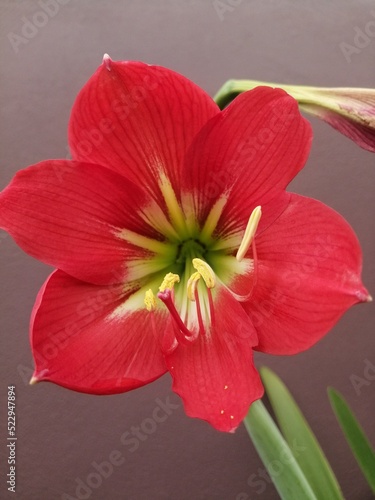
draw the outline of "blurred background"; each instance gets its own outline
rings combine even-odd
[[[25,1],[1,0],[1,132],[0,189],[4,188],[19,169],[48,158],[68,158],[67,131],[70,109],[79,90],[99,65],[105,51],[115,60],[139,60],[172,68],[196,82],[212,96],[229,77],[309,85],[375,87],[375,9],[373,1],[273,1],[269,0],[149,1],[51,0]],[[1,455],[5,457],[6,386],[15,384],[17,396],[17,494],[7,492],[4,460],[1,466],[0,497],[33,500],[83,499],[102,500],[274,499],[278,497],[242,425],[234,434],[221,434],[204,422],[186,417],[179,397],[172,393],[169,374],[146,387],[127,394],[101,397],[78,394],[48,383],[28,386],[33,366],[28,337],[29,316],[38,290],[51,270],[25,255],[4,232],[0,234],[1,382]],[[326,389],[329,384],[344,393],[374,445],[375,371],[365,367],[375,366],[374,303],[351,309],[324,340],[307,352],[293,357],[256,356],[257,366],[267,365],[276,371],[288,385],[320,441],[348,500],[372,498],[329,407]],[[364,282],[371,293],[375,293],[375,248],[374,221],[375,155],[364,151],[323,123],[313,120],[314,138],[313,149],[306,168],[290,186],[290,190],[319,199],[340,212],[353,226],[362,244],[364,255]],[[167,418],[158,424],[151,418],[156,407],[164,405]]]

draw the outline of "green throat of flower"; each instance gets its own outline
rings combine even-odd
[[[176,262],[178,264],[183,264],[189,259],[191,260],[196,257],[204,258],[208,250],[207,246],[198,239],[189,239],[184,241],[178,245],[177,249]]]
[[[218,215],[210,213],[202,230],[194,237],[184,238],[185,231],[181,231],[183,235],[179,243],[171,243],[175,250],[169,255],[175,255],[170,259],[169,271],[164,277],[157,290],[148,287],[144,293],[144,305],[152,316],[156,310],[164,304],[171,316],[175,340],[171,348],[175,348],[179,344],[189,344],[195,341],[199,335],[209,335],[211,327],[215,322],[214,300],[217,283],[224,283],[227,287],[232,268],[243,260],[254,241],[254,237],[261,217],[261,207],[256,207],[250,217],[242,240],[235,257],[223,251],[217,241],[211,239],[212,225]],[[175,222],[180,224],[183,219],[175,215]],[[235,294],[236,298],[241,298]]]

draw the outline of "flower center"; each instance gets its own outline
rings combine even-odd
[[[199,334],[204,335],[206,332],[206,325],[210,323],[213,319],[213,302],[211,293],[211,289],[215,286],[216,279],[215,274],[210,266],[204,261],[195,257],[192,261],[192,265],[196,271],[192,273],[186,284],[186,290],[182,289],[182,294],[176,295],[174,288],[175,284],[180,283],[180,276],[173,273],[168,273],[161,284],[157,296],[166,306],[173,320],[174,335],[178,342],[184,344],[188,344],[196,340]],[[144,302],[148,311],[152,313],[157,308],[157,303],[154,294],[150,288],[145,295]],[[198,293],[198,285],[201,280],[204,284],[204,288]]]
[[[174,338],[172,343],[166,350],[175,349],[178,344],[190,344],[196,340],[199,335],[209,335],[215,319],[214,308],[214,301],[211,291],[219,280],[209,262],[219,267],[220,258],[228,260],[235,266],[235,261],[239,265],[246,255],[250,247],[253,246],[253,255],[256,256],[254,239],[261,216],[261,208],[256,206],[250,217],[243,237],[235,258],[227,254],[220,257],[212,255],[218,253],[209,245],[196,238],[186,239],[178,244],[174,262],[174,266],[179,274],[171,272],[167,273],[159,287],[157,297],[166,307],[171,315]],[[157,307],[157,301],[152,289],[145,291],[144,303],[148,311],[152,314]],[[237,300],[241,300],[241,295],[231,293]],[[248,299],[248,293],[242,300]]]
[[[199,256],[204,257],[207,251],[206,245],[202,243],[197,239],[191,239],[184,241],[178,245],[177,249],[176,262],[178,264],[184,264],[187,259],[191,259],[195,256]]]

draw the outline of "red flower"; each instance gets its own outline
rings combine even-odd
[[[0,223],[27,253],[57,268],[47,280],[37,298],[31,321],[31,339],[36,366],[34,380],[48,380],[77,391],[99,394],[120,393],[147,384],[169,371],[173,379],[173,389],[182,397],[188,415],[204,419],[220,430],[234,430],[244,417],[251,403],[262,396],[263,388],[253,364],[253,349],[276,354],[293,354],[308,348],[327,332],[348,307],[369,297],[360,280],[361,252],[356,236],[342,217],[318,201],[285,192],[285,187],[304,165],[310,148],[311,132],[308,122],[299,114],[297,102],[281,90],[260,87],[239,97],[221,113],[211,98],[191,82],[168,69],[135,62],[113,62],[108,57],[79,94],[71,116],[69,136],[74,161],[56,160],[45,161],[21,171],[0,196]]]

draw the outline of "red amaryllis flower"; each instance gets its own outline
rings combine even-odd
[[[172,377],[174,390],[182,397],[188,415],[205,419],[221,431],[236,429],[252,402],[262,396],[261,382],[253,364],[253,349],[276,354],[293,354],[308,348],[322,337],[350,305],[368,300],[368,293],[360,282],[361,250],[352,229],[337,213],[317,201],[286,192],[285,188],[307,160],[312,135],[309,124],[299,114],[297,102],[281,90],[258,88],[240,96],[222,113],[212,99],[192,82],[165,68],[134,62],[113,62],[106,56],[103,64],[80,92],[71,115],[69,135],[73,161],[57,160],[45,161],[21,171],[0,196],[0,223],[27,253],[58,268],[47,280],[37,298],[31,320],[31,339],[36,368],[33,381],[47,380],[77,391],[99,394],[120,393],[147,384],[169,371]]]

